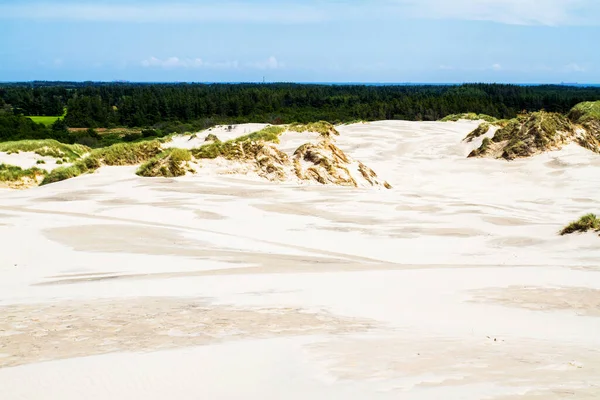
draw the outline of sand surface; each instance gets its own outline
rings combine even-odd
[[[600,399],[600,237],[594,234],[557,236],[558,229],[585,213],[600,212],[600,156],[574,145],[529,159],[511,162],[465,157],[478,144],[461,142],[477,122],[429,123],[389,121],[339,127],[338,147],[371,167],[394,187],[390,190],[272,183],[251,176],[202,173],[175,179],[135,177],[135,167],[106,167],[93,174],[25,191],[0,190],[0,399],[218,399],[468,399]],[[289,149],[297,145],[290,136]]]

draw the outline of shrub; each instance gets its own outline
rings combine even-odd
[[[585,215],[578,220],[572,222],[560,231],[560,235],[564,235],[569,234],[576,232],[586,232],[590,230],[600,231],[600,219],[594,214],[590,213],[590,214]]]

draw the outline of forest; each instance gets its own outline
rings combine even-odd
[[[0,83],[0,140],[49,137],[71,142],[78,140],[69,135],[68,128],[92,128],[135,127],[159,134],[204,128],[215,124],[255,122],[265,122],[275,124],[324,120],[333,123],[390,119],[429,121],[438,120],[447,115],[468,112],[490,115],[499,118],[511,118],[524,111],[542,110],[566,113],[577,103],[600,99],[600,87],[577,87],[556,85],[527,86],[496,84],[369,86],[363,85],[271,84],[169,84],[69,82]],[[60,116],[67,108],[66,116],[49,127],[33,123],[27,116]]]

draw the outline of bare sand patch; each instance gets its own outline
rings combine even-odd
[[[309,345],[310,350],[315,357],[320,360],[334,378],[347,381],[364,380],[368,381],[379,380],[397,381],[404,391],[433,388],[471,387],[470,395],[456,398],[490,398],[493,396],[477,394],[475,387],[493,386],[496,393],[526,392],[539,390],[560,392],[566,390],[577,393],[580,389],[600,396],[600,350],[581,346],[532,340],[494,337],[473,337],[467,340],[441,337],[405,337],[401,334],[394,338],[360,339],[350,338]]]
[[[300,309],[281,308],[247,309],[221,305],[215,306],[198,299],[168,298],[131,298],[82,301],[70,301],[55,303],[12,305],[0,307],[0,353],[5,354],[0,359],[0,368],[53,360],[126,351],[150,351],[208,344],[228,340],[325,333],[342,333],[364,331],[371,326],[370,322],[353,318],[338,317],[324,313],[319,314],[304,312]]]
[[[558,310],[572,311],[579,315],[600,317],[600,290],[591,288],[579,287],[563,287],[557,288],[535,287],[516,287],[512,286],[507,288],[492,288],[475,291],[473,301],[482,302],[491,302],[509,306],[533,310],[545,311]]]
[[[195,213],[196,217],[200,219],[215,220],[222,220],[228,218],[225,216],[214,212],[201,210],[197,210],[193,213]]]

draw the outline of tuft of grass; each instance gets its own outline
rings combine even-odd
[[[104,165],[114,166],[135,165],[146,161],[156,156],[162,152],[160,140],[149,141],[130,143],[119,143],[105,148],[95,149],[87,156],[79,160],[72,165],[67,167],[62,167],[55,169],[46,175],[41,185],[49,184],[78,176],[84,173],[92,172]]]
[[[462,119],[467,120],[481,120],[485,121],[489,123],[495,123],[497,120],[497,118],[484,114],[468,113],[464,113],[462,114],[452,114],[445,117],[440,120],[442,122],[449,122],[453,121],[454,122],[458,121]]]
[[[171,148],[166,150],[142,164],[136,172],[137,175],[145,177],[175,177],[185,175],[186,171],[185,166],[187,162],[191,161],[192,156],[190,151],[186,149],[175,148]]]
[[[235,143],[240,143],[248,141],[264,141],[278,143],[279,141],[279,137],[285,130],[285,128],[278,126],[268,126],[261,130],[245,135],[232,140]]]
[[[215,135],[211,133],[206,136],[205,141],[220,142],[221,142],[219,138]]]
[[[486,137],[487,138],[484,138],[480,147],[471,151],[471,152],[468,156],[469,158],[474,157],[478,157],[486,154],[492,144],[492,140],[490,138]]]
[[[306,124],[294,123],[288,126],[288,131],[301,132],[315,132],[319,133],[324,136],[339,135],[339,133],[331,123],[324,121],[315,122]]]
[[[45,164],[45,161],[40,159],[36,161],[36,164]]]
[[[70,161],[74,161],[90,151],[88,147],[78,144],[65,144],[52,139],[45,139],[43,140],[29,140],[13,141],[0,143],[0,152],[12,153],[27,152],[33,152],[41,156],[48,156],[61,159],[67,158]]]
[[[21,180],[24,178],[30,178],[35,180],[37,177],[45,174],[45,171],[42,170],[35,167],[27,169],[23,169],[17,166],[10,165],[4,164],[0,164],[0,182],[13,182]]]
[[[585,215],[578,220],[572,222],[560,231],[560,235],[565,235],[570,234],[576,232],[586,232],[590,230],[596,231],[596,232],[600,231],[600,220],[595,214],[592,213]]]
[[[485,134],[489,131],[490,127],[490,123],[482,123],[473,131],[466,136],[464,140],[468,142],[472,142],[473,140],[474,139]]]
[[[256,152],[256,146],[253,145],[257,142],[279,142],[279,137],[286,129],[278,126],[269,126],[259,131],[224,142],[218,141],[213,142],[192,150],[193,156],[197,158],[213,159],[221,156],[228,159],[242,159]]]

